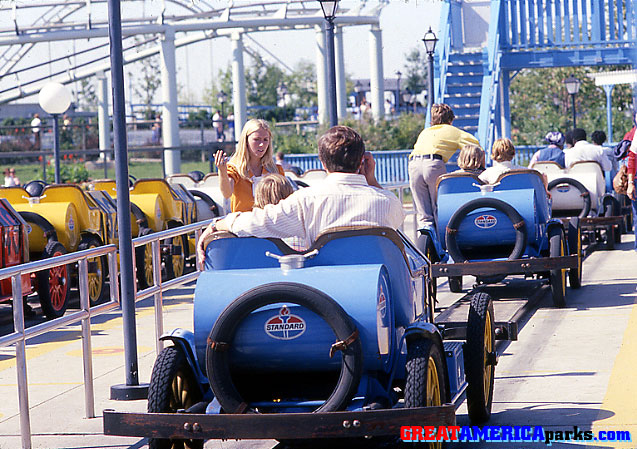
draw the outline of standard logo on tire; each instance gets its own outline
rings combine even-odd
[[[474,222],[477,227],[483,229],[487,229],[493,227],[497,224],[497,220],[495,216],[484,214],[486,215],[481,215],[476,218],[475,218]]]
[[[561,193],[566,193],[570,191],[570,186],[567,184],[562,184],[557,186],[557,191]]]
[[[274,339],[285,340],[292,340],[302,335],[306,329],[306,324],[302,317],[291,314],[289,309],[284,305],[280,309],[278,314],[268,319],[265,324],[264,329],[267,334]]]
[[[72,217],[69,217],[68,226],[68,227],[70,231],[73,231],[75,226],[74,221]]]

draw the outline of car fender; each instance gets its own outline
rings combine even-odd
[[[159,339],[161,341],[171,341],[176,346],[180,347],[183,351],[186,357],[188,363],[196,377],[201,391],[204,395],[209,388],[203,387],[208,385],[208,381],[207,377],[201,370],[196,357],[194,332],[180,328],[176,328],[169,332],[163,334]]]

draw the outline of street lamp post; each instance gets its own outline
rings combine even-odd
[[[338,7],[338,0],[318,0],[321,6],[326,23],[326,37],[327,39],[326,52],[328,63],[328,75],[327,79],[328,101],[328,107],[329,123],[331,127],[338,125],[337,112],[336,85],[335,56],[334,43],[334,22],[336,11]]]
[[[400,82],[402,74],[399,70],[395,72],[395,73],[397,77],[397,86],[395,99],[396,107],[396,113],[399,114],[400,108],[400,102],[401,98],[400,93]]]
[[[225,142],[225,119],[226,121],[225,112],[225,104],[227,100],[227,94],[222,90],[217,94],[217,99],[221,106],[221,130],[223,135],[223,139]]]
[[[64,113],[69,108],[71,101],[71,95],[67,88],[59,83],[53,82],[49,82],[39,91],[39,103],[43,110],[50,114],[53,118],[53,126],[54,174],[55,184],[60,184],[60,147],[59,136],[58,119],[59,115]]]
[[[433,87],[434,81],[434,55],[436,44],[438,40],[435,34],[429,26],[429,29],[422,40],[424,43],[428,57],[428,96],[427,100],[429,112],[431,112],[431,108],[434,102],[434,91]]]
[[[571,75],[563,81],[568,93],[570,94],[572,103],[572,114],[573,128],[576,128],[576,114],[575,97],[579,91],[581,83],[579,79],[576,78],[572,75]]]

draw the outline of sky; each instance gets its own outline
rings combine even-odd
[[[421,39],[430,26],[437,33],[441,2],[437,0],[367,0],[365,8],[372,8],[380,2],[385,3],[380,16],[383,47],[383,66],[385,78],[395,78],[397,69],[405,73],[405,55],[415,48],[425,49]],[[180,101],[187,100],[195,104],[203,104],[204,93],[221,69],[226,69],[231,62],[231,41],[226,36],[213,39],[177,49],[177,80],[180,87]],[[252,32],[244,40],[244,44],[259,52],[269,62],[276,64],[282,63],[293,68],[302,60],[316,63],[316,34],[314,30],[287,30],[283,31]],[[59,61],[46,64],[28,74],[19,75],[18,82],[60,71],[67,72],[74,65],[93,58],[92,53],[73,57],[74,52],[108,41],[102,37],[89,40],[46,42],[36,45],[18,64],[16,68],[36,66],[43,61],[62,57]],[[344,28],[344,47],[346,72],[352,79],[369,78],[370,56],[370,25],[360,26],[348,26]],[[136,0],[131,2],[121,1],[122,19],[137,17],[157,17],[161,10],[162,0]],[[25,8],[18,11],[20,27],[33,23],[34,11]],[[95,17],[106,20],[106,3],[96,3],[92,10]],[[207,4],[217,8],[225,8],[231,0],[206,0]],[[13,25],[8,14],[0,18],[0,27],[12,30]],[[88,17],[86,8],[80,8],[73,19],[81,22]],[[139,65],[124,66],[125,79],[131,71],[140,76]],[[361,1],[341,0],[342,8],[347,9],[359,5]],[[16,76],[4,78],[2,85],[14,84],[16,80]],[[37,96],[30,96],[20,102],[37,102]],[[73,92],[81,88],[77,82],[69,86]],[[245,54],[244,62],[247,67],[251,62],[251,58]],[[161,102],[161,88],[156,95],[155,102]],[[132,101],[137,103],[142,100],[135,94]],[[239,1],[234,3],[250,4],[251,0]],[[125,92],[126,96],[132,92],[127,86]],[[268,56],[268,52],[272,53],[275,57]],[[191,0],[195,4],[200,0]]]
[[[430,26],[437,33],[440,11],[440,3],[432,0],[391,0],[381,11],[381,22],[383,49],[383,66],[385,78],[394,78],[397,70],[405,71],[405,55],[415,48],[425,49],[421,39]],[[231,63],[230,40],[226,38],[217,38],[210,42],[203,42],[177,50],[178,81],[193,100],[202,100],[203,90],[208,87],[213,74],[216,75],[220,69],[225,69]],[[301,59],[315,63],[315,32],[310,30],[264,32],[251,34],[262,46],[282,60],[285,64],[293,68]],[[344,28],[344,46],[346,73],[353,78],[369,78],[370,57],[369,40],[369,26],[353,26]],[[278,63],[264,51],[259,49],[259,53],[272,63]],[[258,47],[248,39],[243,42],[258,50]],[[250,64],[250,57],[244,56],[245,65]]]

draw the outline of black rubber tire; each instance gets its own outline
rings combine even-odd
[[[605,241],[606,249],[612,250],[615,248],[616,238],[616,234],[614,225],[608,225],[604,227],[606,237]],[[604,209],[603,211],[604,217],[610,217],[614,216],[614,209],[612,201],[604,201],[603,205]],[[620,242],[621,240],[621,236],[619,236]]]
[[[463,219],[470,213],[481,208],[490,208],[498,210],[505,214],[514,225],[516,232],[516,238],[515,245],[511,253],[508,257],[509,260],[517,259],[521,257],[526,249],[527,233],[526,224],[524,220],[514,207],[507,203],[498,199],[489,197],[473,199],[457,209],[448,222],[446,232],[446,244],[449,254],[455,263],[463,262],[466,260],[459,248],[456,237],[458,229]]]
[[[583,261],[581,228],[579,222],[579,217],[573,217],[569,219],[568,228],[568,235],[567,233],[569,254],[578,256],[578,267],[569,269],[568,275],[569,279],[569,284],[571,288],[576,289],[581,288],[582,268]]]
[[[448,278],[448,282],[450,291],[454,293],[462,293],[463,291],[463,277],[461,276],[452,276]]]
[[[106,280],[108,271],[107,256],[101,256],[88,259],[89,289],[89,302],[91,307],[99,304],[105,300],[107,296],[108,290],[106,286]],[[96,236],[88,235],[83,237],[78,247],[78,251],[94,248],[102,246],[101,242]]]
[[[439,257],[435,249],[434,243],[430,235],[426,233],[422,233],[424,234],[419,234],[417,246],[431,263],[432,264],[439,262]],[[431,291],[433,298],[437,298],[437,278],[431,277]]]
[[[36,277],[38,285],[38,294],[43,313],[49,319],[57,318],[63,316],[68,306],[70,290],[70,268],[68,264],[46,270],[42,270],[36,273]],[[44,259],[68,253],[65,248],[59,241],[49,241],[46,246],[41,258]]]
[[[220,216],[220,209],[216,202],[207,194],[198,190],[189,190],[193,197],[198,198],[204,201],[208,206],[210,210],[214,215],[216,217]]]
[[[467,340],[464,353],[464,365],[468,384],[466,393],[469,418],[474,425],[479,425],[488,421],[491,413],[495,373],[495,341],[494,312],[491,298],[487,293],[479,292],[472,296],[467,325]]]
[[[180,409],[188,409],[202,400],[201,390],[182,350],[174,346],[170,346],[163,349],[159,354],[154,364],[150,380],[148,394],[148,413],[175,413]],[[204,440],[174,440],[149,438],[149,445],[150,449],[159,449],[182,448],[202,449],[204,445]]]
[[[591,208],[591,200],[590,193],[585,186],[578,181],[574,179],[570,178],[558,178],[548,183],[547,189],[549,192],[555,187],[560,184],[567,184],[572,186],[578,189],[583,199],[584,203],[582,210],[579,212],[578,217],[581,218],[587,217],[590,212]]]
[[[152,275],[152,248],[151,243],[135,248],[135,255],[136,275],[140,291],[153,285],[154,283]],[[144,227],[146,228],[140,228],[139,236],[143,236],[153,233],[152,229]]]
[[[244,293],[227,306],[217,319],[208,337],[208,342],[223,342],[231,345],[237,327],[250,313],[259,308],[276,303],[297,304],[315,313],[331,327],[338,341],[345,340],[356,332],[356,327],[353,321],[338,303],[324,293],[309,286],[286,282],[277,282],[256,287]],[[206,351],[206,360],[207,376],[214,394],[225,413],[243,413],[247,411],[243,399],[234,384],[231,375],[228,350],[213,350],[208,343]],[[325,412],[343,410],[356,392],[361,378],[363,358],[360,338],[356,338],[342,353],[342,361],[340,374],[336,387],[327,400],[313,412]]]
[[[175,251],[180,252],[177,254],[168,254],[164,256],[164,264],[166,271],[167,279],[170,280],[184,275],[186,258],[185,249],[187,246],[187,240],[185,235],[172,237],[172,245]]]
[[[438,344],[432,340],[424,338],[419,338],[408,343],[406,363],[405,367],[406,375],[404,397],[404,408],[411,408],[441,405],[446,402],[447,394],[447,387],[445,367],[443,363],[443,353]],[[436,368],[436,373],[429,373],[432,366]],[[435,382],[437,378],[437,386]]]
[[[566,273],[567,269],[556,269],[554,270],[550,270],[549,279],[550,277],[550,284],[554,306],[560,308],[565,307],[566,303]],[[556,257],[563,256],[567,254],[565,241],[562,229],[558,226],[554,226],[549,229],[549,253],[550,257]]]

